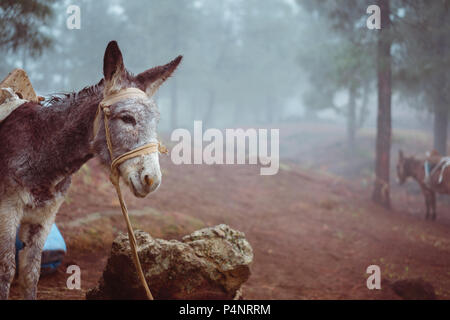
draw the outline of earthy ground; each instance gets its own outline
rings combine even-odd
[[[370,202],[371,189],[373,131],[360,131],[356,156],[348,157],[341,130],[331,125],[296,124],[282,128],[281,150],[284,158],[277,176],[260,176],[258,166],[174,166],[168,157],[161,159],[164,180],[159,191],[145,199],[136,199],[126,190],[126,198],[134,227],[151,233],[155,237],[175,239],[202,227],[225,223],[245,233],[254,250],[255,256],[251,276],[244,289],[246,299],[398,299],[391,290],[369,291],[366,287],[366,268],[372,264],[380,265],[383,279],[391,280],[421,277],[433,285],[440,299],[450,299],[450,206],[444,197],[438,203],[438,222],[425,222],[423,199],[412,181],[402,188],[392,185],[393,210],[387,211]],[[126,230],[117,199],[105,173],[94,159],[76,175],[68,197],[58,214],[57,222],[67,242],[68,253],[63,265],[56,274],[40,278],[38,299],[83,299],[87,290],[96,285],[105,264],[112,241],[118,232]],[[398,132],[394,135],[393,162],[399,145],[418,154],[427,149],[428,138],[418,133]],[[82,291],[67,290],[65,267],[74,263],[81,267]],[[12,298],[18,298],[17,285],[13,284]]]

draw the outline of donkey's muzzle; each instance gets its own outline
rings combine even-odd
[[[157,169],[157,171],[153,170],[144,170],[140,175],[140,180],[145,193],[149,193],[155,191],[159,186],[161,182],[161,175]]]
[[[152,187],[152,186],[154,182],[152,178],[151,178],[147,175],[146,174],[144,180],[148,187]]]

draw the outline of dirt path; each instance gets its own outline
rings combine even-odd
[[[128,191],[125,195],[135,227],[149,232],[154,236],[168,239],[177,238],[201,227],[224,223],[245,233],[254,250],[255,255],[251,278],[245,286],[245,296],[249,299],[388,299],[397,298],[390,290],[370,291],[366,288],[366,267],[372,264],[380,265],[383,278],[388,280],[421,277],[433,284],[440,299],[450,299],[450,227],[445,224],[427,222],[408,213],[408,206],[422,206],[422,198],[410,199],[391,213],[370,203],[370,187],[348,182],[335,176],[309,170],[305,171],[291,163],[283,163],[278,176],[260,176],[258,167],[251,166],[173,166],[168,158],[162,161],[164,181],[157,193],[143,200],[134,198]],[[58,214],[57,222],[67,242],[68,254],[63,266],[56,274],[42,278],[39,285],[39,299],[84,299],[85,292],[95,285],[103,269],[112,241],[119,231],[126,231],[119,207],[106,175],[93,160],[76,175],[68,199]],[[71,291],[66,288],[65,265],[78,264],[82,271],[82,291]],[[17,284],[13,285],[12,298],[17,298]],[[404,194],[394,194],[394,199],[406,199]]]

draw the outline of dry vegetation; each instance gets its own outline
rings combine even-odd
[[[282,163],[279,174],[271,177],[260,176],[257,166],[174,166],[167,157],[162,160],[164,181],[159,191],[144,200],[135,198],[127,191],[126,198],[135,227],[150,232],[153,236],[169,239],[176,238],[202,227],[225,223],[245,233],[255,252],[251,278],[245,286],[245,297],[251,299],[394,299],[396,295],[387,288],[377,292],[367,290],[365,269],[373,263],[381,267],[383,279],[388,280],[421,277],[433,285],[440,299],[450,299],[450,274],[448,267],[450,260],[450,215],[448,206],[442,199],[438,204],[438,223],[424,221],[423,200],[411,181],[405,188],[393,187],[393,211],[386,211],[370,202],[371,183],[363,171],[344,179],[332,172],[356,167],[362,162],[369,164],[370,155],[355,158],[353,164],[344,159],[338,143],[340,137],[333,127],[322,128],[315,126],[322,134],[322,140],[316,139],[314,149],[307,138],[307,132],[298,132],[291,128],[283,128],[282,148],[291,150],[290,160]],[[83,299],[85,291],[95,285],[105,264],[112,241],[119,231],[126,231],[116,198],[104,172],[94,159],[76,175],[68,199],[58,214],[57,221],[67,242],[68,254],[63,266],[55,275],[42,278],[39,285],[39,299]],[[82,292],[66,290],[65,265],[78,264],[82,271]],[[360,152],[370,152],[372,132],[362,132],[359,145],[366,146]],[[407,139],[396,133],[394,150],[400,145],[408,148]],[[308,164],[307,157],[317,157],[318,152],[323,155],[319,160]],[[13,286],[12,297],[17,298],[17,285]],[[293,132],[304,140],[290,138]],[[307,126],[297,125],[304,130],[314,130]],[[294,143],[305,148],[294,150]]]

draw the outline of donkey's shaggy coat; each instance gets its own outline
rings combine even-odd
[[[35,299],[40,270],[42,248],[58,210],[63,201],[71,182],[71,176],[92,157],[97,156],[105,166],[109,167],[111,160],[106,144],[104,128],[102,123],[98,135],[93,136],[93,124],[99,102],[107,95],[128,87],[136,87],[146,92],[149,99],[127,99],[111,106],[110,129],[115,157],[143,145],[157,141],[156,129],[159,115],[157,108],[151,97],[162,83],[171,75],[181,61],[181,56],[166,65],[153,68],[134,76],[127,72],[123,64],[122,55],[116,41],[108,43],[104,59],[104,78],[96,85],[86,88],[79,92],[53,98],[44,106],[31,102],[25,103],[7,117],[0,125],[0,299],[7,299],[11,282],[15,272],[15,240],[17,228],[21,226],[19,235],[25,247],[20,253],[19,283],[25,299]],[[161,174],[157,153],[128,160],[120,166],[120,175],[136,196],[142,197],[155,190],[161,182]],[[145,183],[151,178],[152,186]]]

